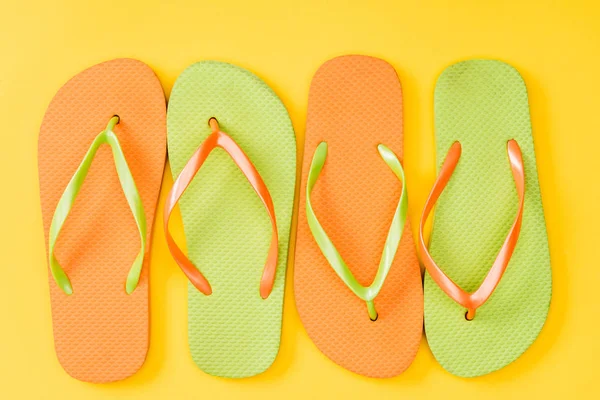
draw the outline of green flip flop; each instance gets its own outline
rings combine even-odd
[[[169,247],[174,257],[191,281],[188,292],[188,338],[193,361],[204,371],[212,375],[233,378],[249,377],[265,371],[273,362],[279,350],[288,248],[293,207],[296,175],[296,141],[290,118],[280,99],[261,79],[248,71],[227,63],[208,61],[191,65],[177,79],[170,98],[167,117],[169,158],[175,183],[166,204],[165,225]],[[167,229],[170,213],[179,199],[188,252],[189,261],[173,241]]]
[[[424,283],[426,336],[434,356],[446,370],[460,377],[476,377],[496,371],[518,358],[534,341],[545,323],[551,299],[551,266],[529,114],[527,90],[519,73],[509,65],[496,60],[470,60],[452,65],[443,72],[437,81],[434,100],[437,162],[440,174],[424,210],[420,232],[420,248],[427,271]],[[428,250],[423,239],[423,230],[427,217],[439,196]]]

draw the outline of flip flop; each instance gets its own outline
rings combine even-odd
[[[208,374],[232,378],[249,377],[265,371],[273,362],[279,350],[282,320],[282,312],[289,238],[294,198],[296,169],[296,145],[294,132],[288,113],[277,95],[258,77],[246,70],[227,63],[207,61],[194,64],[186,69],[176,81],[170,98],[167,121],[169,158],[175,182],[165,205],[164,226],[171,253],[190,281],[188,293],[188,340],[194,362]],[[187,258],[173,240],[167,227],[172,210],[179,201],[188,251]]]
[[[530,121],[527,92],[524,82],[516,70],[503,62],[492,60],[469,60],[450,66],[439,77],[435,91],[435,121],[437,156],[439,175],[425,206],[421,222],[419,245],[427,271],[424,284],[425,298],[425,327],[428,343],[435,357],[446,370],[460,377],[473,377],[488,374],[513,362],[534,342],[545,322],[551,300],[551,266]],[[429,250],[423,238],[423,227],[435,203],[436,210]]]
[[[47,109],[41,128],[38,145],[38,158],[41,201],[49,267],[50,291],[55,348],[59,361],[68,374],[79,380],[98,383],[121,380],[135,373],[145,361],[149,341],[148,264],[152,225],[161,184],[166,154],[166,103],[159,80],[147,65],[133,59],[117,59],[93,66],[72,78],[57,93]]]
[[[383,60],[364,56],[344,56],[326,62],[315,75],[310,87],[296,249],[294,284],[297,307],[302,321],[311,339],[324,354],[342,367],[361,375],[382,378],[396,376],[409,367],[417,352],[422,335],[423,301],[420,270],[409,223],[406,219],[407,200],[404,175],[400,161],[403,157],[402,94],[400,83],[394,68]]]

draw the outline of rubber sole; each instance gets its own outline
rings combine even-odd
[[[329,151],[326,163],[311,197],[314,210],[327,233],[359,282],[366,287],[371,283],[377,271],[381,255],[402,187],[378,154],[377,145],[383,143],[403,160],[403,144],[402,89],[394,68],[383,60],[364,56],[344,56],[326,62],[315,74],[310,88],[298,223],[294,279],[296,304],[303,324],[315,345],[329,358],[346,369],[365,376],[382,378],[396,376],[410,366],[417,352],[422,334],[423,312],[423,297],[420,271],[410,227],[407,221],[390,273],[374,302],[379,316],[376,322],[370,321],[365,303],[347,288],[328,263],[314,240],[307,223],[305,190],[312,156],[320,141],[327,141]]]
[[[509,65],[496,60],[471,60],[458,63],[447,68],[438,79],[435,91],[435,131],[438,169],[453,142],[461,141],[462,156],[446,189],[437,203],[429,249],[435,261],[451,279],[468,292],[476,290],[486,276],[504,241],[517,212],[518,200],[507,156],[507,141],[515,138],[522,150],[525,168],[525,204],[521,231],[515,251],[500,283],[488,301],[478,309],[474,321],[465,320],[465,310],[446,295],[426,273],[424,282],[425,304],[425,330],[430,349],[443,367],[457,376],[468,377],[480,376],[497,370],[514,361],[534,342],[545,322],[551,299],[551,269],[545,222],[537,174],[526,87],[519,73]]]
[[[244,176],[226,153],[219,148],[211,154],[182,197],[180,203],[189,258],[210,282],[214,293],[206,297],[190,284],[188,292],[188,340],[194,362],[204,371],[212,375],[233,378],[249,377],[265,371],[273,362],[279,350],[282,321],[282,312],[290,230],[293,208],[296,172],[296,141],[290,118],[280,99],[262,80],[248,71],[230,64],[213,61],[192,64],[177,79],[171,95],[168,111],[168,145],[170,161],[174,178],[178,175],[193,153],[211,132],[207,122],[212,116],[217,119],[222,130],[232,137],[250,158],[270,191],[274,204],[280,242],[276,279],[271,295],[264,301],[259,294],[259,284],[271,237],[271,225],[264,207]]]
[[[115,130],[142,200],[147,222],[147,250],[138,288],[129,296],[125,291],[125,282],[132,263],[140,249],[139,234],[119,181],[110,148],[106,145],[99,149],[80,192],[57,242],[57,258],[72,282],[74,293],[69,296],[60,290],[49,273],[54,338],[57,356],[64,369],[76,379],[96,383],[110,382],[123,379],[135,373],[145,361],[149,340],[148,265],[152,227],[162,180],[166,154],[166,104],[161,84],[152,70],[141,62],[129,59],[117,59],[93,66],[72,78],[55,95],[44,116],[38,143],[38,162],[42,211],[46,244],[51,221],[58,201],[93,140],[105,127],[112,116],[119,115],[120,121]]]

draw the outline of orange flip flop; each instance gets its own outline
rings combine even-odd
[[[99,383],[121,380],[135,373],[145,361],[149,340],[148,265],[152,227],[165,164],[166,148],[166,106],[163,90],[155,74],[147,65],[133,59],[117,59],[91,67],[72,78],[56,94],[46,112],[39,135],[38,154],[41,201],[48,258],[54,339],[57,356],[64,369],[74,378],[84,381]]]
[[[311,339],[324,354],[344,368],[365,376],[383,378],[397,376],[409,367],[417,352],[421,340],[423,320],[423,296],[420,271],[410,227],[406,217],[407,200],[401,163],[403,152],[402,90],[397,75],[392,66],[382,60],[364,56],[344,56],[326,62],[316,73],[310,88],[296,249],[294,285],[296,302],[301,319]]]

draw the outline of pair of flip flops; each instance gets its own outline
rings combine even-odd
[[[410,366],[418,350],[424,324],[428,345],[445,370],[462,377],[480,376],[499,369],[515,360],[535,341],[546,319],[551,295],[551,273],[546,230],[535,160],[526,87],[517,70],[504,63],[492,60],[474,60],[457,63],[444,71],[436,83],[434,106],[438,178],[427,201],[420,224],[418,245],[427,270],[423,286],[409,223],[406,219],[406,185],[401,163],[403,156],[402,89],[394,68],[382,60],[363,56],[344,56],[325,63],[316,74],[310,88],[295,260],[294,285],[298,311],[309,336],[322,352],[344,368],[365,376],[382,378],[396,376]],[[437,206],[429,248],[422,233],[433,206]]]
[[[254,74],[232,65],[213,61],[194,64],[182,73],[171,92],[168,113],[161,84],[149,66],[133,59],[119,59],[94,66],[77,75],[59,90],[45,114],[39,138],[39,167],[42,210],[48,248],[51,299],[55,345],[59,361],[71,377],[97,383],[121,380],[135,373],[144,362],[149,344],[148,261],[153,223],[164,170],[167,144],[175,184],[167,200],[163,223],[171,252],[190,280],[188,296],[189,345],[194,361],[207,373],[229,377],[252,376],[269,368],[279,349],[284,288],[296,176],[296,143],[291,121],[282,103],[272,90]],[[170,213],[179,201],[189,256],[184,256],[168,231]]]

